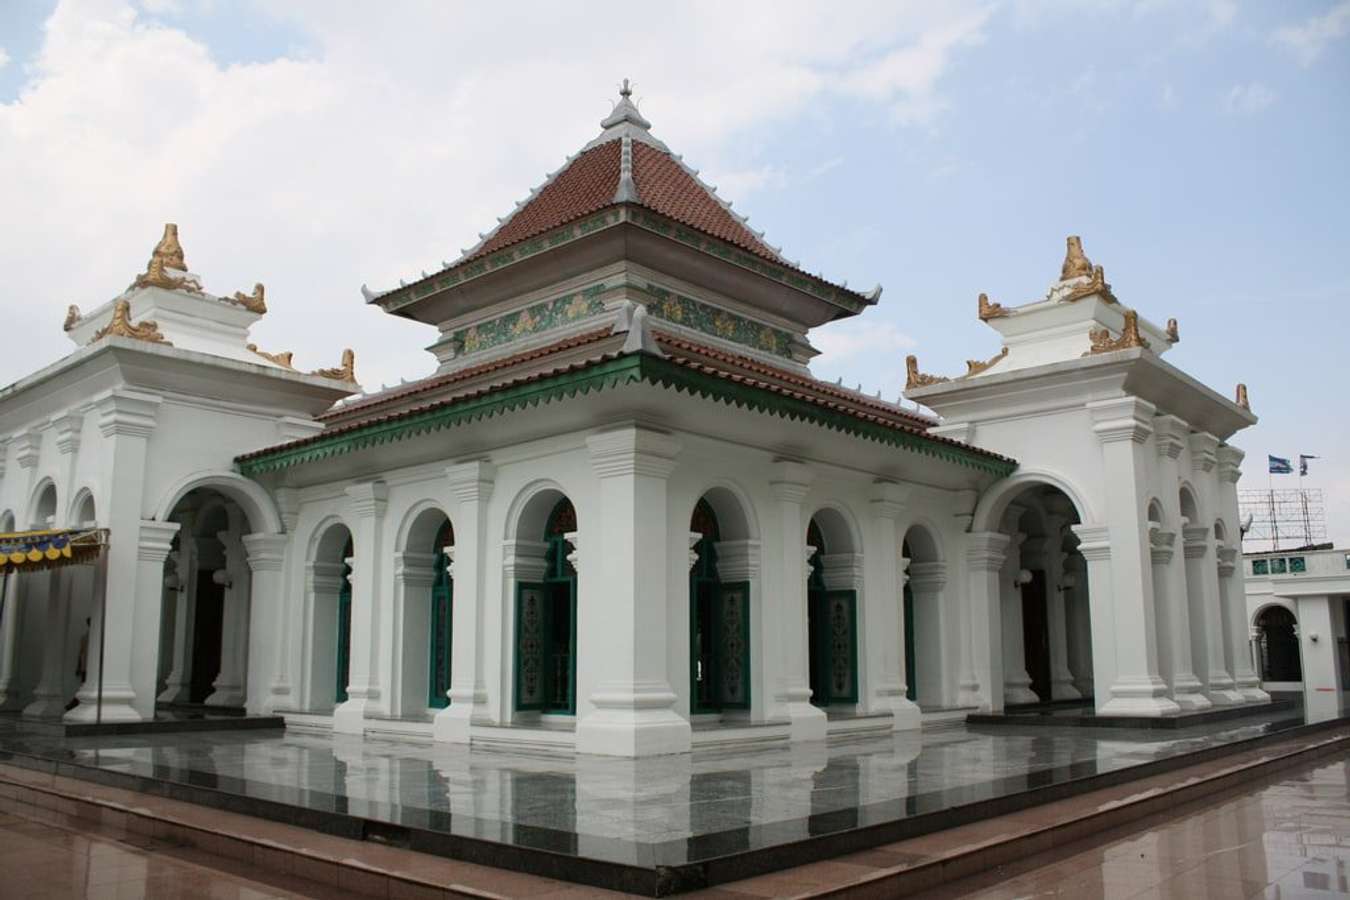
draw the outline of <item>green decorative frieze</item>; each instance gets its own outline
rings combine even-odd
[[[717,307],[675,293],[659,286],[648,284],[644,290],[654,298],[647,306],[648,312],[657,318],[784,358],[790,358],[791,336],[789,332],[766,325]]]
[[[449,339],[459,352],[467,354],[506,344],[514,340],[557,328],[601,313],[605,309],[599,295],[606,289],[602,283],[580,291],[528,306],[522,309],[452,332]]]

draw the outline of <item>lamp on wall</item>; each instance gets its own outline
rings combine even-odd
[[[1018,571],[1013,580],[1013,588],[1019,590],[1025,585],[1029,583],[1033,580],[1033,574],[1028,570],[1023,568]]]
[[[179,590],[182,586],[181,580],[176,572],[170,572],[164,576],[163,585],[167,590],[174,591]]]
[[[1061,578],[1059,587],[1059,591],[1062,592],[1076,588],[1078,583],[1076,574],[1067,571]]]
[[[228,571],[224,568],[215,570],[212,574],[212,581],[217,585],[228,588],[232,585],[232,580]]]

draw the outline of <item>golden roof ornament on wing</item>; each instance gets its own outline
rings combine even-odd
[[[63,330],[68,332],[81,320],[81,314],[78,305],[72,304],[68,306],[66,317],[63,324]]]
[[[987,370],[998,362],[1007,357],[1009,350],[1008,346],[1004,346],[999,353],[989,359],[984,361],[976,360],[967,360],[967,371],[965,377],[969,377],[980,374]]]
[[[164,234],[153,250],[145,272],[135,278],[129,289],[151,287],[157,287],[169,290],[182,290],[201,294],[202,288],[198,280],[187,272],[183,250],[178,238],[177,224],[167,223],[164,227]],[[181,274],[171,274],[170,270]]]
[[[271,353],[260,350],[255,343],[250,343],[246,345],[248,350],[262,358],[281,366],[287,369],[294,370],[293,359],[293,352],[289,351],[275,353]]]
[[[1081,355],[1086,356],[1134,348],[1149,349],[1150,345],[1147,339],[1143,337],[1139,330],[1137,311],[1125,309],[1123,326],[1119,337],[1113,338],[1108,328],[1093,329],[1089,334],[1091,345],[1090,349]]]
[[[260,315],[267,313],[267,306],[265,300],[265,289],[263,283],[255,283],[253,294],[246,294],[241,291],[236,291],[229,299],[250,312]]]
[[[354,364],[354,351],[350,348],[345,348],[342,354],[340,366],[335,368],[322,368],[309,373],[317,376],[346,382],[355,383]]]
[[[1178,320],[1175,318],[1169,318],[1165,333],[1170,344],[1177,344],[1180,340]]]
[[[1010,315],[1010,310],[1005,307],[1001,304],[995,302],[991,302],[986,293],[980,293],[978,297],[978,318],[982,321],[987,321],[994,318],[1004,317]]]
[[[951,378],[923,373],[919,371],[916,355],[911,354],[906,357],[906,366],[907,378],[906,389],[910,389],[949,382]]]
[[[1066,256],[1061,268],[1061,280],[1065,281],[1084,276],[1090,276],[1093,271],[1093,265],[1084,253],[1080,236],[1073,235],[1066,238]]]
[[[1246,410],[1251,411],[1247,385],[1243,383],[1236,384],[1235,401],[1236,405]]]
[[[120,299],[115,302],[111,319],[108,324],[96,332],[90,342],[91,344],[109,336],[115,336],[172,346],[170,342],[162,335],[155,320],[144,320],[138,324],[132,324],[130,314],[130,300]]]

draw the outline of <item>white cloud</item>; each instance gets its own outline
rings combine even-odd
[[[1223,104],[1225,109],[1231,113],[1246,114],[1254,114],[1262,111],[1270,106],[1276,99],[1276,94],[1268,87],[1258,82],[1254,82],[1244,85],[1234,85],[1224,99]]]
[[[811,335],[812,342],[821,353],[811,364],[813,371],[826,380],[842,378],[847,387],[859,387],[870,394],[880,389],[884,398],[895,402],[903,385],[905,354],[917,346],[916,340],[891,322],[848,319],[814,330]]]
[[[1318,59],[1328,45],[1350,33],[1350,0],[1345,0],[1319,16],[1314,16],[1299,24],[1278,28],[1273,37],[1275,41],[1292,51],[1302,65],[1309,66]]]
[[[1169,83],[1164,86],[1161,92],[1160,103],[1161,108],[1168,110],[1175,109],[1179,103],[1177,93],[1173,85]]]
[[[9,63],[11,58],[6,50],[2,47],[0,47],[0,69],[2,69]]]
[[[114,295],[141,268],[165,221],[178,221],[188,261],[216,294],[264,281],[272,310],[254,331],[263,349],[294,350],[300,366],[332,365],[343,345],[357,348],[358,373],[369,386],[425,371],[432,358],[409,349],[430,343],[431,331],[362,306],[358,285],[384,287],[448,260],[596,132],[621,76],[633,77],[655,132],[695,165],[723,173],[724,193],[770,187],[783,173],[747,156],[745,137],[771,123],[818,116],[821,106],[846,100],[906,122],[927,122],[944,107],[941,84],[959,49],[978,44],[988,14],[971,3],[913,6],[870,0],[844,14],[811,2],[697,3],[653,11],[625,2],[588,4],[584,13],[552,3],[459,5],[386,3],[376,17],[365,6],[308,0],[263,7],[280,27],[303,36],[304,57],[224,66],[199,37],[143,16],[137,9],[170,9],[162,0],[136,6],[124,0],[63,0],[54,8],[18,99],[0,106],[0,187],[9,220],[27,223],[0,245],[12,317],[0,382],[16,378],[71,350],[59,325],[66,303],[94,306]]]

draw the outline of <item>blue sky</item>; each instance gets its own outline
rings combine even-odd
[[[917,352],[926,371],[959,373],[963,359],[992,356],[998,341],[973,315],[979,291],[1009,305],[1040,297],[1058,270],[1065,234],[1079,233],[1123,301],[1157,322],[1177,316],[1184,340],[1167,358],[1225,394],[1245,380],[1262,423],[1236,440],[1249,453],[1245,486],[1265,486],[1264,455],[1320,454],[1310,484],[1327,489],[1333,538],[1350,545],[1350,417],[1343,412],[1350,294],[1350,2],[1037,2],[909,4],[689,4],[650,22],[642,5],[486,8],[429,3],[358,4],[82,1],[58,3],[0,4],[0,159],[0,195],[13,200],[1,263],[12,278],[7,303],[27,328],[7,332],[0,379],[7,382],[69,351],[58,325],[67,302],[91,307],[115,294],[141,265],[164,220],[179,221],[190,262],[217,294],[266,281],[274,310],[257,330],[263,347],[295,350],[302,365],[331,365],[349,343],[369,388],[428,371],[430,330],[383,319],[360,303],[359,284],[386,285],[453,256],[597,131],[619,77],[631,77],[656,134],[679,151],[794,259],[854,286],[886,285],[879,308],[820,335],[817,374],[898,395],[906,352]]]

